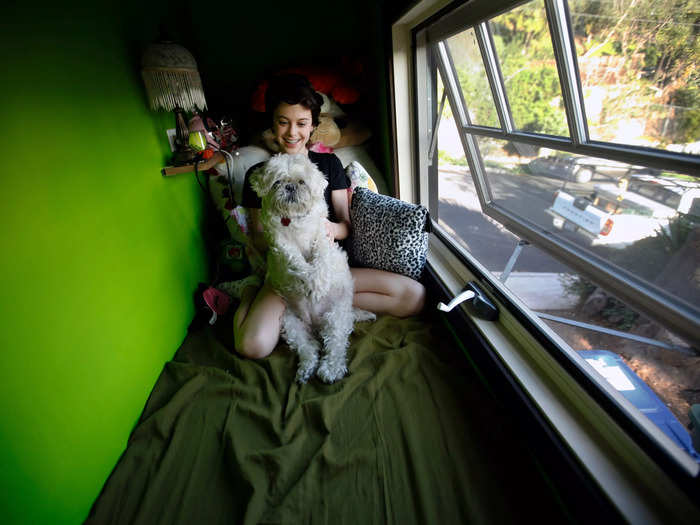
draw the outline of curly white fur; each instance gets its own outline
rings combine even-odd
[[[328,183],[316,166],[304,155],[279,154],[274,156],[251,176],[252,189],[262,198],[261,221],[269,247],[267,258],[267,281],[286,303],[286,309],[282,319],[282,335],[289,345],[299,356],[297,380],[303,384],[315,372],[323,381],[331,383],[343,377],[347,373],[346,352],[354,321],[374,319],[373,313],[352,309],[353,283],[345,252],[326,236],[327,205],[323,194]]]

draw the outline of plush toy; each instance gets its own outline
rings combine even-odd
[[[343,74],[326,69],[315,67],[300,67],[296,68],[290,68],[279,71],[278,74],[293,73],[299,74],[305,76],[309,81],[315,90],[330,97],[339,104],[347,105],[357,102],[360,97],[360,93],[358,89],[346,81]],[[252,99],[252,109],[258,112],[265,112],[265,103],[264,99],[266,90],[268,85],[268,81],[263,81],[257,88],[253,94]],[[358,62],[352,66],[348,66],[348,71],[353,71],[355,76],[360,76],[362,72],[362,65]]]

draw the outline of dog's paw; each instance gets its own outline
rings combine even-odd
[[[328,360],[322,360],[316,374],[321,380],[329,384],[343,378],[347,373],[347,368],[344,363],[332,365]]]
[[[376,316],[374,313],[364,310],[357,308],[353,308],[353,318],[355,322],[371,321],[376,320]]]
[[[316,370],[317,366],[317,359],[309,359],[299,363],[296,376],[296,381],[301,384],[306,383]]]

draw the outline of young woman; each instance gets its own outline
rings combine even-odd
[[[310,152],[307,147],[314,127],[318,125],[321,101],[305,77],[298,75],[285,75],[274,78],[267,89],[265,98],[266,112],[271,119],[274,139],[282,153],[308,155],[328,179],[329,183],[326,193],[329,215],[326,225],[330,242],[347,238],[351,230],[347,195],[348,181],[341,163],[335,155]],[[241,293],[241,302],[234,316],[234,336],[236,349],[241,355],[252,358],[264,358],[272,352],[279,340],[281,317],[285,309],[284,301],[265,283],[261,288],[254,286],[245,287]],[[405,317],[416,314],[422,309],[425,298],[425,288],[416,281],[405,276],[380,270],[364,268],[351,268],[355,286],[354,303],[356,307],[377,313]],[[249,177],[255,166],[246,175],[242,205],[248,208],[251,225],[250,230],[254,246],[262,253],[267,250],[259,220],[260,200],[250,187]]]

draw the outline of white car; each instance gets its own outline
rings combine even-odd
[[[650,176],[638,176],[633,178],[626,189],[624,184],[605,183],[596,185],[593,194],[588,197],[576,197],[562,190],[556,192],[552,205],[545,211],[553,217],[553,224],[555,228],[579,232],[588,238],[592,245],[607,245],[617,248],[621,248],[647,237],[655,236],[660,229],[668,226],[669,220],[679,213],[696,216],[700,216],[700,184]]]

